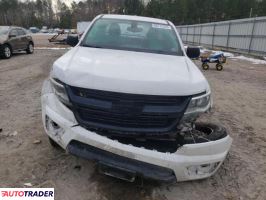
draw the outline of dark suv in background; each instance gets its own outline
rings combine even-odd
[[[32,54],[34,51],[34,43],[32,38],[29,34],[25,29],[20,27],[4,26],[0,26],[0,57],[2,57],[7,59],[11,57],[14,52],[21,51],[25,51],[29,54]]]

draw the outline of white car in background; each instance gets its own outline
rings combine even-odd
[[[49,31],[47,27],[48,26],[43,26],[41,30],[40,29],[40,33],[49,33]]]
[[[138,176],[163,181],[181,181],[206,178],[214,174],[221,165],[231,146],[232,140],[223,127],[207,123],[197,123],[196,119],[203,113],[208,111],[212,104],[210,87],[206,79],[189,57],[199,57],[199,48],[189,48],[185,51],[181,40],[173,24],[166,20],[134,16],[118,15],[100,15],[94,19],[85,32],[77,45],[60,58],[54,62],[49,79],[44,82],[42,94],[42,117],[45,130],[53,146],[59,146],[72,154],[97,161],[100,172],[125,180],[132,181]]]

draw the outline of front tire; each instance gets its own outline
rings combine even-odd
[[[27,49],[26,50],[27,54],[33,54],[34,52],[34,47],[33,43],[30,42],[28,45]]]
[[[194,144],[207,142],[219,140],[227,136],[228,134],[225,128],[219,125],[214,124],[210,123],[203,123],[197,122],[196,121],[195,126],[190,132],[186,133],[183,140],[184,144]]]
[[[195,128],[196,130],[201,132],[205,134],[207,139],[211,141],[215,141],[223,138],[227,136],[228,134],[225,128],[222,126],[216,124],[208,123],[202,123],[198,122],[196,123],[195,124]]]
[[[10,46],[8,45],[3,45],[3,46],[0,53],[1,57],[5,58],[3,59],[7,59],[11,58],[12,54],[12,50]]]

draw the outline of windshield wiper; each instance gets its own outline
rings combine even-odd
[[[104,48],[101,46],[93,45],[85,44],[80,45],[84,47],[97,48]]]

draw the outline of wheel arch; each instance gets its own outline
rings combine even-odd
[[[30,39],[29,44],[32,44],[34,46],[36,45],[34,43],[32,39],[31,41]]]
[[[8,42],[5,43],[1,46],[5,46],[6,45],[10,47],[11,53],[13,53],[13,49],[12,45]]]
[[[6,42],[0,45],[0,57],[3,58],[10,58],[11,57],[13,53],[13,49],[11,44],[7,42]],[[4,49],[5,46],[8,46],[10,50],[10,54],[12,54],[8,57],[5,56]]]

